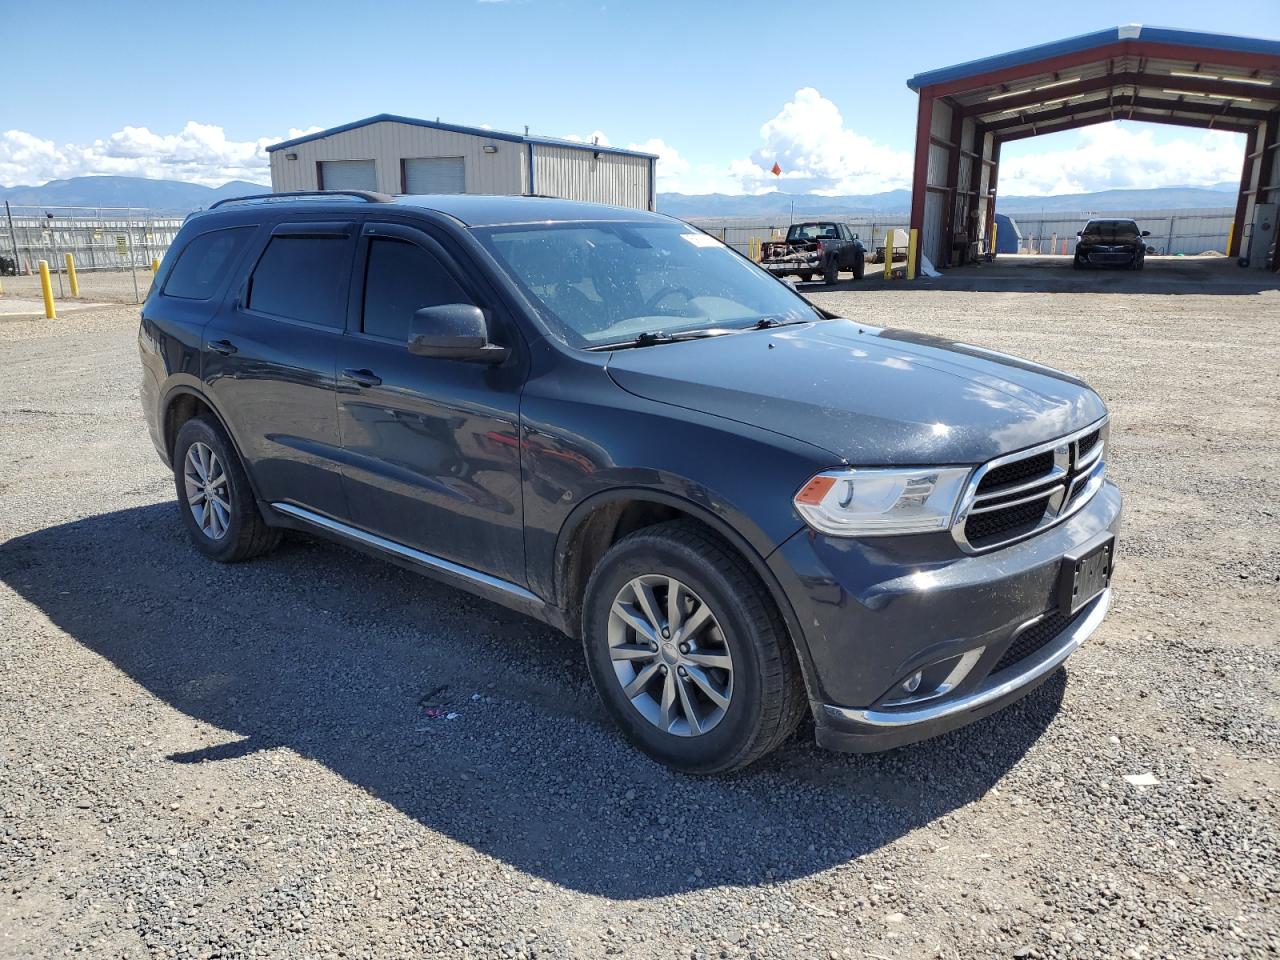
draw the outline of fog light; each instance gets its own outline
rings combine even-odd
[[[923,677],[923,671],[918,671],[905,680],[901,685],[902,689],[909,694],[915,693],[920,687]]]

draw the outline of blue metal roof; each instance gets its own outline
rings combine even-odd
[[[654,154],[589,143],[537,136],[531,136],[427,120],[383,113],[268,146],[265,150],[272,152],[380,122],[392,122],[516,143],[531,143],[585,150],[600,153],[638,157],[653,160],[658,158]]]
[[[1035,46],[918,74],[907,81],[908,88],[918,91],[923,88],[983,74],[997,70],[1031,64],[1041,60],[1102,47],[1126,40],[1134,40],[1184,46],[1201,50],[1220,50],[1257,54],[1280,58],[1280,41],[1259,38],[1225,35],[1131,24]]]

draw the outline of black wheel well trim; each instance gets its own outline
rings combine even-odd
[[[174,405],[180,397],[185,396],[193,398],[205,406],[213,415],[230,443],[249,481],[255,500],[262,504],[253,474],[225,417],[212,401],[208,395],[187,384],[179,384],[172,387],[165,393],[161,408],[161,430],[171,468],[174,454],[171,441],[176,441],[177,430],[173,431],[170,438],[170,416]]]
[[[556,540],[553,574],[552,595],[564,621],[563,631],[578,639],[580,631],[574,612],[581,599],[568,596],[569,585],[566,573],[570,561],[569,550],[577,533],[600,509],[619,502],[645,502],[672,508],[704,524],[723,539],[742,557],[761,580],[782,617],[801,667],[801,671],[810,702],[816,702],[818,686],[804,632],[792,605],[776,576],[768,566],[767,558],[795,534],[786,536],[763,557],[746,538],[718,515],[693,501],[668,492],[640,487],[633,488],[623,487],[599,492],[580,502],[565,519]]]

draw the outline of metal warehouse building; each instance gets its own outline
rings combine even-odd
[[[1274,203],[1280,199],[1280,41],[1149,27],[1133,24],[921,74],[907,81],[919,98],[910,225],[919,230],[921,252],[939,266],[962,261],[977,240],[991,235],[1002,143],[1119,119],[1245,133],[1246,144],[1229,254],[1242,253],[1241,239],[1248,232],[1259,239],[1274,222]]]
[[[269,146],[272,190],[363,189],[392,194],[479,194],[540,195],[654,210],[656,155],[593,144],[501,132],[383,114]]]

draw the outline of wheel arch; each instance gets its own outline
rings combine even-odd
[[[598,493],[580,503],[565,519],[556,542],[553,586],[555,603],[564,621],[559,627],[575,639],[581,636],[581,609],[586,582],[599,559],[620,538],[631,532],[666,520],[684,518],[697,521],[712,531],[742,558],[764,586],[782,618],[799,661],[807,690],[813,695],[813,668],[802,629],[794,609],[766,560],[740,532],[714,512],[692,501],[667,492],[648,488],[618,488]]]
[[[226,419],[206,394],[189,385],[180,384],[171,388],[166,394],[161,409],[161,435],[168,461],[172,467],[175,441],[182,425],[194,417],[207,413],[215,420],[230,443],[248,479],[256,500],[260,501],[254,476]]]

